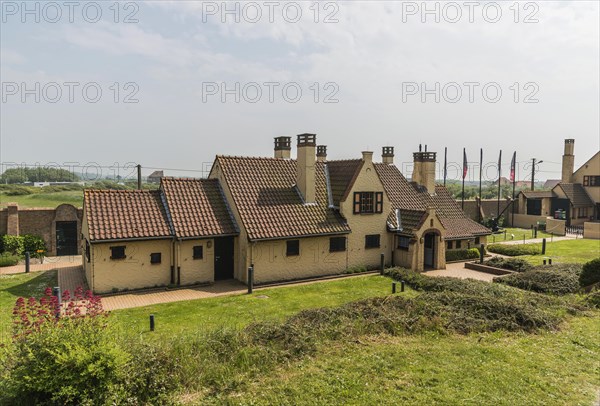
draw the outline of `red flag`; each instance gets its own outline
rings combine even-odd
[[[512,158],[510,172],[510,181],[513,182],[515,181],[515,176],[516,158],[516,151],[515,151]]]
[[[463,179],[465,179],[467,175],[468,169],[468,164],[467,159],[466,150],[464,147],[463,152]]]

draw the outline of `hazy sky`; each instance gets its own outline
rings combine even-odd
[[[462,162],[462,148],[466,146],[469,161],[478,161],[479,148],[484,147],[486,162],[496,162],[501,148],[506,168],[515,149],[522,167],[532,157],[545,161],[539,166],[539,179],[558,178],[564,138],[575,138],[576,167],[599,150],[599,2],[428,2],[426,10],[421,2],[366,1],[324,2],[232,2],[228,3],[191,1],[111,2],[24,2],[1,2],[1,160],[5,163],[56,163],[60,165],[95,163],[106,168],[138,161],[145,168],[178,168],[203,171],[217,154],[271,156],[274,136],[316,132],[318,143],[328,145],[330,159],[360,157],[360,150],[373,150],[378,160],[382,145],[395,145],[397,163],[410,162],[419,142],[442,154],[447,146],[450,161]],[[201,176],[201,172],[165,171],[169,175]],[[517,177],[529,176],[523,167]]]

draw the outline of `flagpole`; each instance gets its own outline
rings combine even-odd
[[[497,219],[499,222],[500,212],[500,208],[501,188],[501,166],[502,154],[502,150],[500,150],[500,152],[498,164],[498,186],[497,207]]]
[[[513,155],[513,158],[511,168],[511,174],[513,178],[513,182],[512,201],[512,213],[511,226],[514,227],[515,205],[515,199],[516,177],[516,150]]]
[[[478,209],[479,207],[478,214],[479,221],[481,224],[482,218],[482,212],[481,214],[482,206],[482,201],[481,203],[482,197],[482,181],[483,161],[483,150],[484,149],[480,148],[480,164],[479,185],[479,200]]]
[[[447,174],[447,147],[445,147],[444,162],[444,176],[443,181],[444,187],[446,186]]]
[[[465,183],[466,171],[468,170],[466,158],[466,148],[463,148],[463,167],[462,186],[462,209],[464,212],[464,207],[465,189]]]

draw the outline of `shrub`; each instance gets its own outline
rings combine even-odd
[[[600,290],[596,290],[586,295],[584,300],[590,307],[594,307],[600,309]]]
[[[4,267],[17,265],[20,259],[20,257],[19,256],[11,255],[7,253],[3,253],[5,254],[0,255],[0,267]]]
[[[561,266],[554,266],[538,267],[532,270],[516,274],[513,274],[497,278],[493,281],[526,290],[543,293],[547,293],[561,295],[578,292],[579,288],[579,275],[582,269],[576,265],[565,264]]]
[[[488,251],[499,254],[507,256],[536,255],[541,254],[541,248],[536,244],[492,244],[487,247]]]
[[[475,259],[480,257],[479,249],[475,248],[460,250],[452,250],[446,251],[445,257],[447,262],[453,261],[466,260],[471,259]]]
[[[19,196],[30,195],[34,193],[34,192],[31,188],[22,186],[16,186],[7,190],[5,193],[8,196]]]
[[[2,248],[3,252],[6,252],[15,255],[19,256],[23,255],[24,249],[24,242],[22,236],[9,235],[5,235],[1,237],[2,241]]]
[[[514,258],[493,257],[483,262],[485,266],[486,265],[494,267],[518,272],[522,272],[533,269],[533,266],[528,262],[522,259]]]
[[[28,234],[23,236],[23,242],[24,252],[29,252],[32,257],[42,257],[46,252],[46,245],[44,239],[40,236]]]
[[[600,282],[600,258],[596,258],[584,264],[579,280],[580,286],[584,287],[592,285]]]

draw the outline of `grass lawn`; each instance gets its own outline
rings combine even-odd
[[[202,394],[185,396],[183,400],[191,404],[236,404],[295,405],[330,404],[375,405],[379,404],[440,405],[592,405],[597,398],[600,381],[600,342],[597,335],[600,330],[600,315],[572,318],[562,332],[544,332],[537,334],[490,333],[464,336],[435,334],[397,337],[377,336],[344,343],[340,342],[320,350],[317,356],[289,364],[251,382],[242,390],[229,395],[204,398]]]
[[[68,203],[81,208],[83,201],[83,191],[79,190],[80,191],[69,191],[46,193],[37,193],[28,195],[14,196],[9,196],[5,194],[0,194],[0,207],[5,207],[9,203],[16,203],[22,207],[46,207],[55,208],[64,203]]]
[[[47,287],[52,287],[57,285],[57,270],[51,270],[51,271],[11,275],[0,275],[0,343],[10,337],[12,333],[11,328],[11,322],[12,312],[15,302],[18,297],[41,297]]]
[[[370,297],[383,296],[391,293],[391,279],[381,276],[374,276],[355,277],[331,281],[285,287],[256,290],[253,295],[243,295],[161,304],[144,307],[112,311],[111,320],[121,326],[127,333],[145,333],[149,331],[149,315],[154,313],[156,321],[156,331],[151,333],[153,337],[170,336],[180,333],[193,333],[199,330],[208,330],[222,327],[231,328],[240,328],[255,321],[274,320],[282,320],[286,317],[305,309],[336,306],[352,301]],[[407,288],[405,295],[414,295],[415,292]]]
[[[535,265],[541,265],[544,258],[552,258],[554,262],[561,263],[584,263],[596,258],[600,257],[600,240],[580,239],[575,240],[566,240],[553,242],[547,241],[546,255],[524,256],[517,257],[525,259]]]
[[[507,241],[523,241],[525,236],[525,240],[530,240],[534,238],[533,233],[531,229],[514,228],[503,228],[506,232],[490,235],[488,238],[488,243],[495,243]],[[550,234],[543,231],[538,231],[537,238],[549,238],[552,236]],[[514,238],[511,236],[514,235]]]

